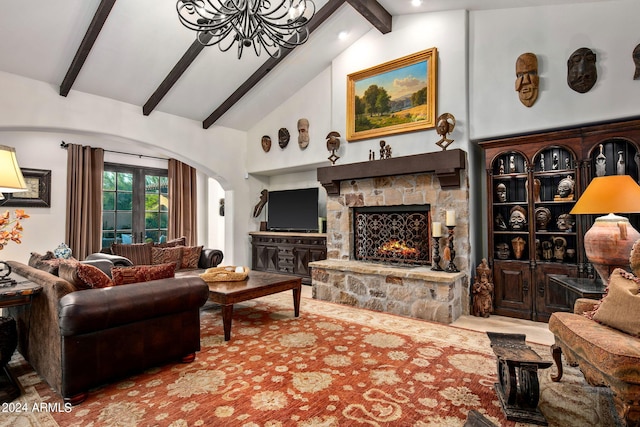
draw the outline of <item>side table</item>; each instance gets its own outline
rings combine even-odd
[[[579,298],[601,299],[605,292],[606,287],[599,278],[597,279],[570,277],[565,275],[553,274],[548,274],[549,282],[559,286],[568,290],[571,294],[568,300],[569,305],[572,310],[576,299]]]
[[[0,317],[0,403],[11,402],[21,394],[21,388],[19,383],[8,368],[7,364],[16,348],[17,344],[17,337],[16,324],[14,319],[7,317]],[[8,287],[0,287],[0,308],[19,306],[25,306],[27,307],[31,304],[32,298],[42,290],[42,286],[32,282],[17,275],[11,275],[10,278],[16,280],[16,284]]]

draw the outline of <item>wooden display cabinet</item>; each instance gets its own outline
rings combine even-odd
[[[546,322],[554,311],[572,311],[571,303],[574,299],[569,290],[550,281],[548,275],[555,274],[577,277],[592,277],[596,274],[584,254],[583,237],[596,216],[586,215],[574,216],[569,213],[582,192],[596,173],[608,175],[620,173],[630,174],[637,181],[640,168],[640,119],[479,142],[485,153],[487,177],[488,225],[488,260],[493,269],[494,293],[494,314]],[[640,215],[631,215],[630,220],[637,229]],[[607,163],[603,168],[601,151]]]

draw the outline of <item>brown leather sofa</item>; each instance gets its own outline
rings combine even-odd
[[[206,269],[218,266],[222,261],[224,256],[222,251],[218,249],[211,249],[203,248],[198,261],[198,269]],[[94,253],[87,256],[85,260],[88,261],[103,260],[105,259],[111,261],[116,266],[131,266],[135,264],[132,261],[126,257],[113,254],[109,248],[103,250],[103,252]]]
[[[200,348],[200,324],[199,309],[208,299],[208,286],[197,274],[101,289],[75,290],[73,285],[57,276],[16,261],[8,261],[14,273],[43,286],[42,292],[35,296],[31,305],[9,308],[9,315],[17,320],[19,341],[18,350],[45,381],[69,403],[78,404],[86,399],[89,389],[102,385],[154,366],[176,361],[191,362]]]

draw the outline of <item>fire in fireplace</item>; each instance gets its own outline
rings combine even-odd
[[[353,258],[356,260],[386,263],[397,265],[421,265],[430,264],[431,258],[429,231],[429,205],[404,205],[400,206],[361,207],[353,209],[354,225],[354,253]]]

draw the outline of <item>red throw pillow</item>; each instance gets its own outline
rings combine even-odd
[[[112,279],[115,286],[142,282],[146,281],[144,271],[140,269],[149,267],[147,266],[131,266],[129,267],[112,267],[111,270]]]
[[[116,285],[122,285],[129,284],[174,277],[175,275],[176,263],[165,263],[167,264],[151,265],[143,265],[127,267],[112,267],[111,272],[114,284]]]
[[[177,267],[176,262],[171,262],[169,263],[161,264],[153,266],[147,270],[145,272],[146,281],[156,280],[175,277],[175,271]]]
[[[103,288],[112,287],[114,284],[112,280],[100,269],[92,265],[88,264],[78,263],[76,267],[77,271],[78,278],[84,282],[88,288]]]

